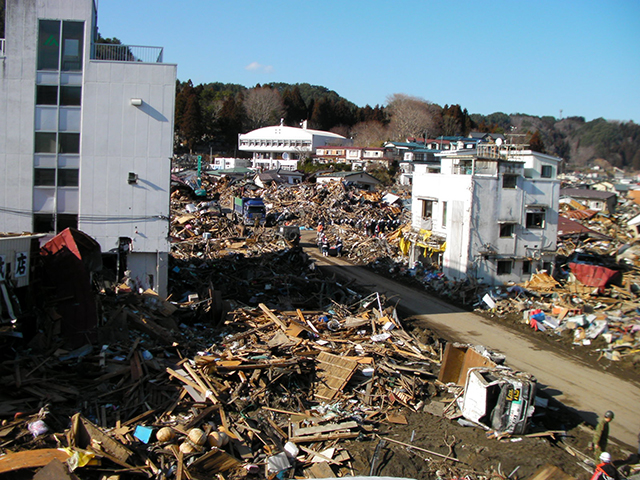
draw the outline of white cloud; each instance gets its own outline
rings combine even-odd
[[[274,70],[273,66],[269,65],[263,65],[257,62],[253,62],[251,63],[245,67],[246,70],[251,71],[256,71],[264,73],[272,73]]]

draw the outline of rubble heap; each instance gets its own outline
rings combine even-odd
[[[256,308],[239,308],[229,313],[220,328],[204,325],[172,325],[180,307],[147,294],[143,296],[129,295],[103,300],[103,309],[110,317],[103,330],[104,347],[98,349],[89,344],[74,351],[58,349],[2,362],[0,373],[8,390],[0,403],[3,416],[12,415],[0,428],[4,456],[0,456],[0,472],[48,465],[55,458],[87,473],[108,470],[159,477],[198,478],[238,470],[269,476],[284,470],[349,473],[350,454],[334,442],[354,438],[374,438],[380,418],[402,418],[399,409],[417,410],[438,390],[435,381],[441,346],[423,344],[403,329],[392,307],[383,308],[384,299],[375,293],[349,306],[333,302],[327,311],[274,311],[261,302]],[[201,347],[193,356],[184,354]],[[134,340],[126,348],[126,337]]]

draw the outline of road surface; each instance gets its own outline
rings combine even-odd
[[[322,257],[315,244],[315,232],[304,231],[300,242],[306,252],[316,260],[316,264],[324,270],[384,294],[387,298],[396,297],[400,299],[398,307],[403,313],[414,316],[427,327],[449,341],[485,346],[492,350],[505,355],[507,364],[513,368],[533,374],[546,392],[565,405],[574,409],[589,423],[594,424],[605,411],[612,410],[616,416],[611,424],[610,437],[635,448],[638,444],[638,434],[640,430],[640,416],[636,410],[640,405],[640,388],[637,382],[626,381],[584,363],[568,354],[553,352],[524,335],[492,322],[483,317],[460,309],[419,290],[415,290],[392,280],[378,275],[365,268],[355,266],[341,258]]]

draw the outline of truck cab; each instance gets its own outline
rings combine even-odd
[[[239,221],[245,225],[255,225],[257,221],[260,225],[264,225],[266,220],[266,206],[261,198],[235,197],[234,198],[233,210],[236,217]]]

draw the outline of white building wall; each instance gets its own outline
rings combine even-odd
[[[34,136],[34,130],[36,39],[37,35],[36,20],[38,13],[35,0],[23,1],[10,0],[6,3],[5,20],[5,48],[6,58],[0,62],[0,209],[0,232],[16,232],[31,231]]]
[[[438,173],[427,173],[428,166],[423,164],[416,164],[413,177],[412,200],[412,224],[415,228],[429,230],[440,236],[446,237],[447,245],[443,257],[443,271],[449,278],[464,278],[468,267],[471,227],[471,196],[469,195],[472,177],[468,175],[450,175]],[[434,200],[432,222],[425,222],[422,218],[422,200]],[[447,202],[446,224],[443,226],[443,207],[442,202]]]
[[[172,154],[176,65],[154,63],[90,61],[92,35],[95,30],[94,1],[88,0],[6,0],[5,58],[0,61],[0,232],[33,231],[34,195],[34,144],[36,120],[49,127],[53,126],[50,107],[35,106],[36,82],[45,78],[64,84],[82,85],[82,107],[60,107],[61,121],[71,121],[80,126],[80,154],[69,157],[75,162],[79,161],[79,180],[78,195],[59,196],[58,201],[75,202],[78,214],[78,228],[96,239],[104,252],[117,247],[119,237],[128,237],[132,240],[132,264],[142,270],[133,274],[148,279],[153,277],[153,287],[162,295],[166,290],[166,260],[169,249],[168,238],[170,159]],[[38,25],[39,19],[84,21],[83,72],[36,72]],[[132,186],[126,181],[129,171],[138,174],[138,182]],[[139,98],[144,101],[140,107],[131,106],[131,98]],[[65,157],[58,155],[59,166],[64,165]],[[144,260],[133,258],[141,254]]]
[[[528,279],[529,274],[523,274],[523,262],[533,258],[532,269],[540,268],[543,262],[551,261],[556,251],[559,192],[559,183],[556,179],[528,178],[520,175],[516,188],[503,188],[501,175],[470,175],[454,174],[452,159],[442,158],[442,173],[428,173],[428,165],[416,164],[413,178],[412,211],[412,224],[414,228],[430,230],[435,234],[446,238],[446,249],[443,255],[443,272],[448,278],[463,279],[469,275],[489,284],[497,285],[509,282],[519,282]],[[526,228],[527,205],[546,209],[544,228]],[[422,200],[433,200],[433,218],[428,222],[422,219]],[[514,233],[513,237],[500,237],[500,223],[514,223]],[[500,260],[513,261],[511,273],[498,275],[497,266]],[[522,164],[518,167],[502,163],[501,172],[523,172]],[[443,201],[447,204],[446,226],[442,223]],[[558,168],[556,158],[554,168]]]
[[[105,251],[116,248],[120,237],[130,237],[133,242],[133,251],[151,252],[168,250],[168,224],[172,144],[176,70],[175,65],[92,61],[85,68],[81,146],[80,193],[80,215],[79,228],[95,238]],[[138,174],[138,181],[134,184],[128,184],[128,172]],[[140,107],[131,105],[131,98],[141,98],[143,103]]]

